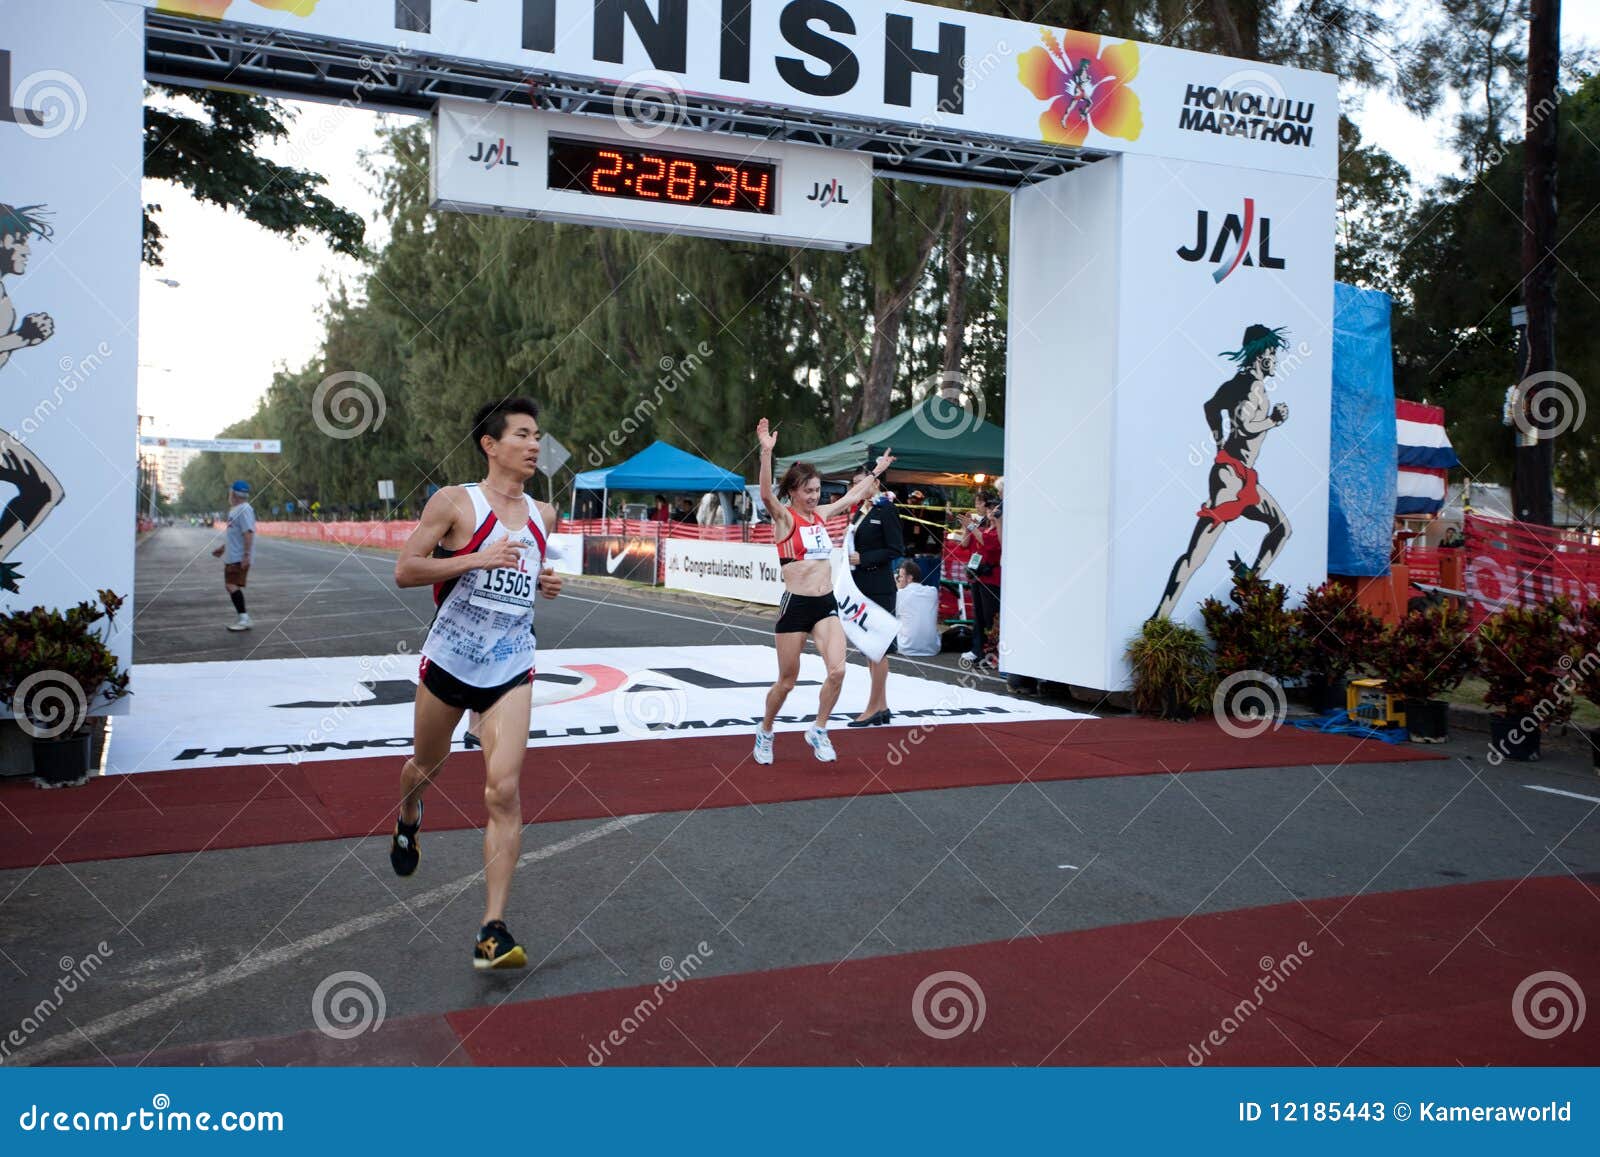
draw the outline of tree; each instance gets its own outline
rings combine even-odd
[[[1374,144],[1363,143],[1358,127],[1346,117],[1341,117],[1337,234],[1335,273],[1337,280],[1397,295],[1403,290],[1395,266],[1411,213],[1410,172],[1389,154]]]
[[[1469,475],[1499,482],[1511,478],[1511,441],[1500,418],[1507,388],[1514,384],[1516,339],[1508,317],[1521,281],[1523,154],[1510,146],[1477,179],[1449,178],[1421,198],[1406,230],[1398,268],[1409,301],[1395,314],[1396,383],[1399,396],[1446,405],[1451,439]],[[1559,132],[1559,185],[1564,191],[1554,233],[1558,239],[1557,292],[1563,301],[1560,370],[1580,384],[1600,380],[1600,303],[1587,287],[1600,284],[1600,153],[1586,142],[1600,138],[1600,76],[1563,96]],[[1600,502],[1600,425],[1590,416],[1565,431],[1557,444],[1554,477],[1572,499],[1587,506]],[[1564,409],[1576,421],[1581,397],[1572,397]]]
[[[164,108],[147,102],[144,109],[144,176],[171,181],[188,189],[198,199],[237,210],[262,227],[288,237],[321,234],[336,252],[359,256],[365,231],[362,218],[341,208],[318,191],[327,181],[320,175],[270,161],[258,153],[266,144],[284,139],[294,114],[277,101],[244,93],[214,89],[193,90],[158,84],[152,88],[177,102]],[[161,205],[145,205],[143,259],[148,265],[161,265],[164,234],[157,219]],[[191,116],[186,109],[197,105],[203,116]]]

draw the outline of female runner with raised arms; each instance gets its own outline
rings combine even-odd
[[[777,438],[765,417],[758,424],[761,499],[771,515],[785,591],[775,629],[779,676],[767,694],[764,718],[756,736],[753,757],[758,764],[770,765],[774,758],[774,725],[778,714],[797,681],[801,654],[808,636],[813,639],[826,664],[826,676],[820,691],[815,721],[805,735],[818,761],[831,762],[838,758],[825,729],[842,687],[846,661],[846,636],[837,615],[831,564],[832,543],[824,521],[862,500],[895,459],[886,450],[872,470],[836,502],[819,505],[822,478],[814,466],[804,462],[792,463],[774,493],[772,460]]]

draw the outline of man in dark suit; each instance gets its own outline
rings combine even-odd
[[[855,533],[854,551],[849,559],[853,577],[862,594],[888,611],[891,616],[895,614],[897,593],[893,569],[906,552],[902,523],[891,499],[880,491],[876,476],[868,466],[856,470],[852,480],[853,486],[868,478],[872,489],[851,515]],[[889,664],[886,656],[870,665],[871,687],[868,705],[851,723],[851,727],[889,724],[892,717],[886,698],[886,683]]]

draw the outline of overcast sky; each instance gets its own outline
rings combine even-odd
[[[315,240],[296,246],[256,227],[239,215],[200,203],[169,184],[146,181],[144,200],[162,205],[161,223],[166,235],[164,269],[146,269],[141,284],[139,411],[155,420],[149,431],[174,436],[208,437],[251,414],[278,367],[300,368],[317,352],[322,334],[321,306],[339,278],[354,284],[361,267]],[[276,159],[326,175],[328,197],[367,218],[370,240],[382,241],[372,180],[357,163],[362,151],[376,148],[379,117],[363,111],[316,104],[293,104],[298,115],[290,138],[271,151]],[[1456,159],[1441,146],[1449,128],[1446,116],[1425,123],[1388,100],[1368,94],[1360,107],[1346,109],[1371,139],[1409,166],[1419,183],[1457,170]],[[1562,10],[1562,42],[1600,44],[1600,2],[1568,0]],[[177,281],[177,287],[164,286],[157,277]]]

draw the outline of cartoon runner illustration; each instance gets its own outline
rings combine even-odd
[[[15,436],[0,429],[0,497],[5,495],[7,486],[15,491],[0,506],[0,590],[17,592],[18,568],[5,561],[20,543],[34,532],[64,497],[64,491],[54,474]],[[0,203],[0,371],[5,368],[14,352],[41,344],[53,335],[55,326],[51,316],[41,311],[23,316],[19,325],[18,313],[6,290],[4,277],[25,275],[31,253],[30,241],[34,236],[48,240],[54,233],[42,205],[13,206]]]
[[[1266,382],[1276,370],[1277,351],[1288,346],[1281,329],[1253,323],[1245,331],[1240,349],[1221,354],[1241,368],[1205,402],[1204,411],[1217,451],[1208,479],[1209,504],[1202,506],[1187,550],[1176,562],[1154,617],[1170,616],[1190,578],[1204,563],[1225,525],[1241,517],[1267,525],[1255,562],[1247,568],[1236,552],[1229,564],[1235,573],[1265,573],[1292,533],[1288,519],[1276,500],[1259,483],[1255,465],[1267,432],[1288,421],[1288,407],[1281,403],[1269,407]],[[1228,414],[1231,428],[1224,437],[1222,415]]]
[[[25,274],[30,256],[30,238],[36,236],[48,240],[53,234],[53,228],[44,218],[42,205],[16,207],[0,203],[0,370],[5,367],[14,351],[38,345],[53,336],[55,322],[47,313],[26,314],[17,324],[17,311],[6,291],[4,277]]]
[[[1045,47],[1052,60],[1066,77],[1065,88],[1066,107],[1060,122],[1064,128],[1069,126],[1069,121],[1075,118],[1088,124],[1096,92],[1101,86],[1114,83],[1118,78],[1113,75],[1107,75],[1095,80],[1091,79],[1090,71],[1091,63],[1088,57],[1081,58],[1075,67],[1060,45],[1051,38],[1046,40]]]
[[[37,529],[65,496],[60,483],[47,467],[18,440],[4,430],[0,430],[0,489],[8,484],[17,490],[0,509],[0,590],[18,592],[17,581],[21,576],[16,567],[5,561],[16,547]]]

